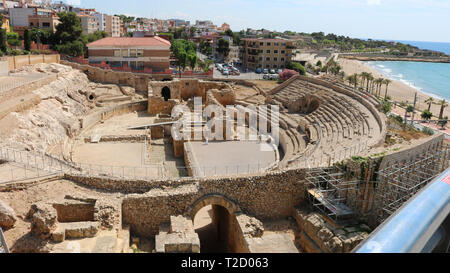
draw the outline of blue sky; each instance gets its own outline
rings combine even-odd
[[[263,28],[280,31],[289,30],[301,32],[312,32],[321,31],[354,37],[395,40],[450,42],[450,0],[125,0],[70,0],[66,1],[85,7],[93,7],[102,12],[110,14],[123,14],[146,17],[168,19],[172,18],[187,19],[194,23],[196,19],[210,20],[219,25],[226,21],[236,31],[249,27],[257,29]]]

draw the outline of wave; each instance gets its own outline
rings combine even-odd
[[[372,61],[374,62],[365,62],[368,66],[376,70],[386,77],[392,80],[398,81],[418,91],[426,94],[440,100],[445,99],[450,100],[450,80],[446,75],[446,71],[449,71],[450,65],[448,67],[430,68],[430,66],[440,65],[428,63],[424,64],[418,63],[398,62],[393,63],[389,62],[383,62],[383,63]],[[441,71],[441,74],[432,73],[433,69]],[[439,75],[445,75],[443,77]]]

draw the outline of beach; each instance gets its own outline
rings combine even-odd
[[[417,91],[417,95],[418,93],[416,108],[418,113],[416,115],[416,119],[420,119],[420,115],[423,110],[428,109],[428,104],[424,102],[430,97],[432,97],[432,95],[422,92],[400,81],[391,79],[393,81],[389,86],[388,90],[388,94],[392,99],[397,102],[405,102],[412,105],[414,102],[414,96]],[[382,77],[383,78],[388,78],[387,76],[382,74],[375,69],[367,65],[362,61],[340,58],[339,63],[344,71],[346,75],[351,75],[355,73],[367,72],[371,73],[376,78]],[[434,119],[439,116],[440,109],[440,105],[434,104],[431,107],[431,111],[434,115]],[[450,107],[447,107],[444,112],[444,116],[450,116]],[[383,84],[381,95],[384,96],[386,88]],[[393,110],[400,114],[404,114],[404,110],[399,112],[400,109],[398,108]],[[434,102],[436,103],[440,102],[438,98],[434,97]]]

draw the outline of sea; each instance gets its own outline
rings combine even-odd
[[[438,63],[416,62],[392,61],[371,61],[365,63],[374,68],[387,77],[391,79],[400,81],[416,89],[436,98],[450,101],[450,63]],[[450,43],[421,42],[413,41],[397,41],[400,42],[410,44],[419,47],[419,48],[440,51],[450,55]]]

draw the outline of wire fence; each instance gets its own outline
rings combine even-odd
[[[3,79],[1,84],[0,82],[0,93],[4,92],[24,86],[38,81],[48,76],[49,75],[43,74],[35,74],[33,75],[22,76],[18,75],[9,75],[7,79]]]
[[[140,166],[110,166],[95,164],[83,164],[78,163],[74,164],[47,154],[27,151],[19,151],[13,148],[0,146],[0,160],[7,164],[0,164],[0,183],[5,183],[21,181],[29,179],[36,179],[54,175],[64,175],[62,174],[106,177],[127,180],[164,180],[193,177],[210,177],[219,176],[252,175],[260,174],[275,169],[278,165],[273,162],[261,161],[243,164],[198,166],[178,166],[174,164],[152,164]],[[350,157],[358,155],[367,149],[368,141],[350,147],[329,153],[320,153],[316,152],[308,157],[303,157],[291,162],[290,167],[303,168],[311,168],[327,166]]]

